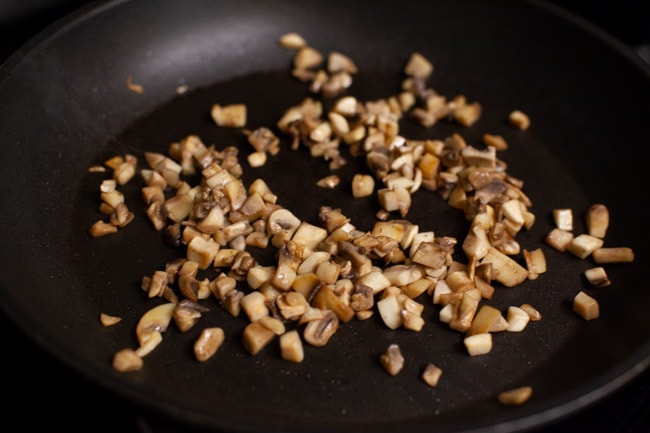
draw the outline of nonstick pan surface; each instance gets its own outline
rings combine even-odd
[[[649,258],[646,196],[650,106],[650,75],[646,66],[618,42],[581,21],[540,2],[415,2],[165,1],[95,3],[50,28],[13,56],[0,70],[0,125],[3,153],[0,221],[3,226],[1,300],[5,312],[39,344],[80,374],[130,400],[192,427],[211,431],[328,432],[373,431],[454,432],[523,431],[574,413],[613,391],[647,368],[649,351],[650,303],[644,264]],[[280,34],[295,31],[321,52],[339,51],[351,57],[360,69],[347,93],[368,101],[399,93],[404,63],[412,52],[421,52],[436,65],[429,84],[444,96],[463,95],[482,104],[482,118],[470,128],[446,121],[426,129],[404,118],[399,133],[417,139],[442,139],[456,132],[475,145],[486,132],[503,134],[511,146],[500,154],[512,175],[522,179],[538,220],[519,239],[524,249],[543,248],[548,261],[548,272],[516,288],[499,287],[490,304],[505,311],[509,305],[533,304],[544,316],[521,333],[496,333],[491,354],[470,358],[462,346],[462,336],[437,320],[438,307],[423,299],[427,324],[421,332],[387,329],[377,317],[345,324],[325,348],[306,347],[305,361],[297,365],[281,360],[277,344],[252,357],[240,343],[246,319],[228,316],[213,299],[199,326],[183,334],[171,325],[139,373],[114,372],[110,361],[117,350],[137,344],[134,329],[139,317],[156,303],[140,290],[140,280],[179,256],[147,222],[136,184],[124,187],[137,218],[117,234],[93,240],[87,230],[100,217],[98,191],[102,175],[87,170],[115,155],[133,154],[143,160],[143,151],[167,152],[170,144],[192,133],[218,148],[238,145],[242,157],[250,150],[241,131],[217,127],[208,116],[212,103],[247,103],[249,110],[248,127],[273,126],[284,109],[314,95],[290,74],[293,52],[277,45]],[[245,169],[244,181],[263,177],[284,205],[305,220],[316,223],[319,206],[340,207],[360,229],[370,229],[378,205],[372,200],[352,200],[347,189],[324,190],[314,182],[330,172],[326,164],[303,150],[291,151],[285,139],[281,152],[260,169]],[[606,203],[612,218],[605,244],[633,248],[635,262],[606,266],[613,285],[595,290],[582,275],[594,262],[551,249],[542,239],[555,226],[550,212],[561,207],[574,209],[576,234],[585,232],[584,212],[592,203]],[[419,190],[408,218],[422,227],[462,239],[468,228],[464,216],[433,193]],[[202,364],[193,359],[192,344],[203,326],[223,326],[227,337],[217,356]],[[583,289],[601,304],[601,318],[587,322],[571,311],[571,299]],[[401,346],[407,365],[397,377],[386,375],[377,358],[393,341]],[[495,398],[500,391],[527,384],[535,390],[529,402],[517,407],[503,407]],[[418,376],[428,361],[443,369],[440,385],[429,389]],[[517,131],[504,120],[514,108],[527,112],[533,121],[528,131]],[[353,156],[338,173],[344,181],[366,166]],[[101,312],[122,316],[121,324],[105,329],[98,321]],[[128,90],[126,77],[143,86],[143,94]]]

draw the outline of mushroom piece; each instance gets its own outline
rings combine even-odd
[[[431,363],[427,363],[422,373],[422,379],[428,386],[432,387],[436,387],[439,381],[442,374],[442,370],[435,365]]]
[[[299,34],[295,32],[290,32],[282,35],[279,39],[279,44],[285,48],[294,49],[298,49],[303,47],[307,44],[305,39]]]
[[[481,333],[479,334],[475,334],[464,338],[463,342],[470,356],[476,356],[483,355],[489,353],[492,349],[492,333]]]
[[[425,56],[418,52],[413,52],[409,58],[404,68],[404,73],[408,76],[417,78],[425,80],[433,73],[434,67],[433,65]]]
[[[634,253],[632,249],[628,247],[612,247],[602,248],[602,247],[594,250],[592,254],[594,261],[599,264],[616,263],[629,263],[634,261]]]
[[[588,208],[586,216],[586,221],[589,235],[603,239],[605,236],[610,223],[609,209],[603,204],[593,204]]]
[[[105,236],[105,235],[117,233],[118,227],[112,224],[104,222],[105,221],[97,220],[91,227],[89,231],[90,235],[94,238]]]
[[[532,280],[537,278],[540,274],[545,273],[547,269],[546,258],[544,253],[541,248],[537,248],[531,251],[524,249],[523,254],[526,264],[527,268],[529,272],[528,279]]]
[[[299,363],[303,361],[304,357],[304,351],[301,338],[297,330],[292,330],[285,333],[280,336],[280,345],[281,355],[284,360]]]
[[[324,310],[323,317],[309,322],[306,326],[303,332],[303,337],[306,342],[313,346],[320,347],[325,346],[338,329],[339,324],[339,320],[336,314],[330,310]]]
[[[290,238],[293,234],[300,224],[301,220],[295,216],[292,212],[284,208],[280,208],[271,213],[268,218],[267,225],[267,229],[270,236],[275,235],[281,232],[285,232]]]
[[[249,131],[244,131],[247,135],[247,139],[256,152],[264,153],[269,152],[274,153],[279,145],[280,140],[268,127],[259,127],[251,132]]]
[[[273,331],[258,322],[254,322],[247,325],[243,333],[243,345],[251,355],[256,355],[271,342],[276,335]]]
[[[590,296],[583,291],[581,291],[573,298],[573,311],[580,315],[583,319],[587,320],[591,320],[599,318],[600,312],[599,305],[596,299]]]
[[[403,325],[402,307],[396,295],[388,295],[376,302],[377,308],[381,318],[386,326],[391,329],[396,329]]]
[[[500,403],[506,405],[519,405],[524,403],[529,400],[532,395],[533,389],[529,386],[524,386],[515,388],[499,393],[497,398]]]
[[[527,325],[530,320],[530,317],[528,313],[519,307],[514,306],[510,306],[507,311],[507,332],[521,332],[525,329]]]
[[[247,115],[247,108],[245,104],[229,104],[227,105],[213,104],[211,110],[211,117],[218,126],[235,128],[239,127],[243,127],[246,125]]]
[[[572,239],[565,249],[580,258],[585,259],[595,251],[603,246],[604,242],[602,239],[586,234],[580,234]]]
[[[244,311],[251,322],[255,322],[269,315],[269,310],[266,305],[266,300],[264,296],[261,292],[257,291],[253,291],[245,295],[240,301],[241,307]]]
[[[508,120],[511,125],[520,130],[525,130],[529,127],[531,122],[529,116],[521,110],[514,110],[508,115]]]
[[[340,299],[328,285],[323,285],[318,288],[316,293],[312,301],[312,306],[320,309],[327,310],[334,313],[338,319],[344,322],[349,322],[354,316],[354,310]]]
[[[104,326],[106,327],[115,325],[121,322],[122,318],[118,316],[111,315],[104,313],[100,313],[100,323]]]
[[[173,314],[176,304],[172,303],[165,303],[152,308],[142,315],[136,326],[136,334],[138,341],[141,346],[145,344],[154,332],[165,332],[173,316]]]
[[[218,327],[211,327],[203,329],[193,346],[194,354],[197,360],[204,363],[216,353],[223,343],[225,336],[223,329]]]
[[[594,267],[584,271],[584,275],[591,285],[595,287],[605,287],[611,285],[611,282],[604,268],[602,267]]]
[[[404,366],[405,360],[401,352],[399,345],[395,344],[390,344],[385,352],[380,356],[380,360],[381,364],[389,375],[395,376],[401,372]]]
[[[142,369],[143,365],[143,361],[142,357],[138,356],[134,350],[126,348],[128,349],[123,349],[115,353],[112,361],[112,365],[115,370],[119,372],[129,372],[138,371]]]
[[[507,287],[513,287],[522,283],[528,276],[529,271],[514,260],[506,255],[500,252],[495,247],[490,247],[486,256],[482,259],[481,263],[491,263],[494,270],[498,271],[498,275],[496,276],[495,280]]]
[[[471,324],[470,328],[466,331],[466,336],[468,336],[490,332],[494,332],[505,329],[508,325],[500,310],[488,305],[482,305],[476,314]]]
[[[185,332],[192,328],[198,321],[203,313],[209,311],[209,308],[187,299],[184,299],[177,304],[173,311],[173,319],[181,332]]]
[[[573,214],[572,209],[568,208],[563,208],[559,209],[554,209],[552,212],[553,218],[557,228],[569,232],[573,230]]]

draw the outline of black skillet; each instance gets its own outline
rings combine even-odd
[[[648,212],[644,203],[650,133],[650,77],[648,68],[618,43],[585,24],[538,2],[353,2],[167,1],[96,3],[40,35],[1,67],[0,122],[4,162],[2,166],[2,308],[41,346],[83,376],[132,401],[191,426],[215,431],[375,431],[454,432],[523,431],[574,413],[622,386],[647,367],[650,351],[648,306],[650,302],[643,265],[648,259]],[[99,218],[97,189],[103,175],[88,173],[87,168],[117,154],[167,150],[170,143],[192,133],[217,146],[239,145],[243,156],[248,148],[240,132],[215,127],[208,116],[211,103],[245,102],[250,106],[248,126],[273,125],[282,110],[310,95],[305,85],[289,77],[292,52],[277,46],[280,34],[296,31],[322,52],[341,51],[354,59],[360,70],[348,92],[365,100],[387,97],[399,91],[404,61],[416,50],[432,60],[436,68],[429,85],[446,96],[461,94],[484,105],[483,117],[470,129],[446,121],[426,130],[405,119],[400,132],[412,138],[443,138],[457,131],[471,143],[479,143],[483,132],[502,133],[512,146],[501,154],[513,175],[523,179],[538,221],[519,240],[525,248],[543,247],[550,270],[540,278],[513,289],[500,288],[490,304],[502,309],[529,301],[544,315],[520,334],[497,334],[492,354],[470,359],[462,347],[461,336],[436,321],[437,308],[427,303],[425,313],[430,320],[422,332],[389,331],[376,320],[346,323],[325,348],[307,348],[305,361],[297,366],[281,360],[276,345],[254,357],[247,354],[240,341],[245,320],[228,317],[215,302],[200,324],[223,326],[229,337],[216,357],[203,365],[192,358],[191,345],[200,327],[183,334],[172,326],[139,373],[119,374],[110,367],[114,351],[135,345],[134,327],[140,315],[155,304],[139,290],[139,280],[180,253],[164,245],[135,204],[136,220],[116,235],[93,240],[88,234],[89,225]],[[290,150],[284,141],[282,152],[262,169],[247,172],[245,180],[263,176],[285,206],[314,223],[319,205],[340,206],[360,228],[370,228],[377,205],[371,200],[351,200],[345,189],[325,190],[314,187],[315,180],[329,173],[324,162]],[[543,236],[553,227],[552,208],[574,208],[577,232],[584,232],[584,210],[594,202],[606,203],[613,217],[606,244],[634,248],[635,263],[606,267],[613,286],[591,289],[581,273],[594,264],[544,245]],[[447,207],[435,194],[420,192],[408,218],[441,234],[461,237],[467,228],[461,213]],[[571,299],[580,289],[588,292],[601,303],[601,318],[587,323],[571,311]],[[392,341],[401,344],[407,366],[398,377],[387,376],[377,358]],[[534,387],[533,398],[521,407],[504,407],[496,402],[496,393],[522,384]],[[422,366],[431,360],[444,370],[439,387],[430,390],[418,377]],[[526,111],[534,121],[529,131],[517,132],[503,120],[514,107]],[[99,326],[101,311],[122,316],[124,322],[110,329]],[[353,158],[339,173],[343,179],[364,168],[362,161]],[[128,90],[124,84],[128,75],[145,88],[141,95]],[[137,185],[125,190],[136,204]],[[188,85],[187,93],[177,95],[179,85]]]

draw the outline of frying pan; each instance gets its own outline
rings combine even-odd
[[[648,212],[644,203],[650,135],[650,75],[647,67],[621,44],[581,21],[541,2],[477,1],[383,2],[199,1],[101,1],[79,11],[37,37],[1,67],[0,122],[4,161],[1,170],[2,275],[0,297],[3,309],[34,341],[84,377],[163,416],[204,431],[333,432],[369,431],[456,432],[522,431],[547,424],[592,404],[632,379],[647,367],[650,353],[650,298],[643,269],[648,257]],[[292,52],[277,46],[280,34],[295,30],[320,52],[340,51],[353,58],[360,70],[348,92],[366,101],[398,93],[405,59],[417,50],[436,65],[430,85],[443,95],[464,95],[483,104],[483,116],[471,128],[445,121],[426,129],[405,118],[399,132],[411,138],[443,138],[458,132],[470,143],[479,143],[484,132],[501,133],[511,145],[501,156],[512,175],[523,180],[537,218],[533,227],[519,236],[523,248],[542,247],[547,257],[549,272],[516,288],[499,288],[490,303],[500,309],[529,302],[544,316],[521,333],[498,333],[491,354],[469,358],[462,345],[462,337],[437,320],[437,307],[425,301],[426,327],[420,332],[387,329],[377,318],[345,324],[325,348],[306,347],[305,361],[295,365],[282,360],[276,345],[253,357],[240,344],[245,319],[228,316],[213,301],[200,326],[222,326],[228,336],[217,356],[203,364],[194,360],[191,347],[201,327],[182,333],[171,325],[158,348],[146,357],[142,371],[125,374],[114,371],[110,361],[117,350],[137,344],[134,329],[139,317],[156,303],[143,296],[139,281],[179,255],[179,250],[166,246],[134,203],[135,221],[116,234],[93,240],[87,230],[99,217],[98,186],[102,176],[87,170],[113,156],[167,150],[170,144],[191,133],[218,147],[233,145],[248,152],[242,132],[216,126],[208,115],[212,103],[247,103],[250,127],[274,125],[281,111],[311,95],[305,85],[290,77]],[[352,200],[346,189],[323,190],[314,181],[330,173],[326,164],[283,142],[281,152],[261,169],[245,170],[245,181],[262,176],[285,206],[307,221],[316,222],[321,205],[340,207],[361,228],[370,228],[378,204],[372,200]],[[572,208],[576,217],[576,233],[585,232],[584,212],[591,203],[606,203],[613,218],[605,244],[633,248],[635,262],[606,267],[613,285],[594,290],[582,275],[594,262],[548,248],[542,239],[553,228],[552,209]],[[468,228],[464,217],[434,194],[419,191],[408,218],[439,234],[461,238]],[[571,311],[571,299],[582,289],[598,299],[602,317],[588,323]],[[407,358],[404,370],[394,378],[383,372],[377,357],[395,341]],[[524,406],[504,407],[495,400],[498,392],[521,385],[533,386],[533,396]],[[439,386],[429,389],[418,377],[425,362],[433,362],[444,370]],[[515,107],[529,114],[533,123],[527,131],[516,131],[504,119]],[[343,180],[366,167],[353,157],[338,173]],[[103,312],[123,317],[120,325],[103,329],[97,317]],[[126,77],[144,86],[140,95],[125,88]],[[126,198],[138,202],[137,186],[126,186]],[[178,86],[187,85],[188,92],[177,94]]]

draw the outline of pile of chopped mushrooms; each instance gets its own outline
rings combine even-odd
[[[286,140],[291,150],[307,148],[311,156],[325,160],[333,174],[313,181],[322,188],[337,188],[341,182],[335,171],[346,163],[340,148],[346,145],[354,155],[364,156],[369,173],[358,173],[348,183],[352,198],[376,196],[378,205],[374,228],[363,232],[339,209],[323,206],[318,210],[319,226],[298,218],[260,177],[247,186],[242,180],[241,150],[232,146],[219,150],[192,134],[170,145],[168,154],[145,152],[145,167],[132,155],[116,156],[91,170],[112,173],[100,183],[100,212],[106,217],[92,224],[89,235],[96,238],[115,233],[135,218],[119,188],[139,176],[144,183],[141,192],[150,224],[183,252],[178,259],[143,277],[140,286],[148,298],[163,298],[166,302],[146,311],[135,327],[139,347],[119,349],[111,362],[118,372],[142,370],[144,357],[157,347],[172,320],[182,333],[200,324],[200,318],[210,310],[201,301],[213,297],[227,313],[248,318],[241,343],[254,356],[277,340],[282,358],[299,364],[304,359],[303,345],[325,346],[342,324],[379,315],[387,328],[418,332],[426,326],[421,295],[426,294],[439,309],[439,320],[461,334],[469,357],[491,352],[493,332],[523,332],[529,322],[543,319],[533,304],[513,305],[504,312],[481,302],[492,298],[498,285],[512,288],[547,272],[543,249],[523,250],[516,239],[518,232],[530,229],[536,220],[522,180],[511,176],[497,153],[509,149],[503,136],[485,133],[481,148],[468,144],[458,132],[443,139],[414,140],[400,135],[399,121],[407,117],[428,128],[443,120],[470,127],[481,117],[482,106],[462,96],[446,97],[427,85],[434,64],[415,51],[405,63],[401,93],[385,99],[363,102],[345,93],[358,69],[353,60],[341,53],[333,51],[326,57],[295,33],[287,33],[278,40],[283,48],[295,50],[292,75],[307,85],[313,96],[282,112],[276,125],[248,129],[246,104],[213,104],[210,115],[218,127],[240,128],[251,148],[245,159],[250,168],[263,166],[269,156],[277,156]],[[611,284],[603,264],[633,262],[634,252],[628,247],[603,247],[610,214],[605,204],[595,204],[587,210],[587,234],[574,234],[572,209],[553,209],[556,226],[546,237],[546,244],[584,259],[591,256],[597,265],[584,274],[595,288]],[[466,236],[461,240],[422,229],[408,220],[413,195],[421,187],[436,193],[452,207],[462,211],[470,226]],[[218,327],[206,327],[194,344],[195,359],[203,363],[217,353],[228,331]],[[393,342],[377,359],[389,375],[398,375],[405,364],[399,345]],[[600,317],[598,302],[582,290],[574,296],[573,310],[587,321]],[[524,386],[499,393],[497,400],[506,405],[522,404],[532,396],[532,387]],[[436,387],[443,371],[431,362],[422,369],[422,382]],[[507,119],[514,128],[524,131],[532,124],[527,114],[515,108]],[[250,250],[275,248],[277,261],[272,265],[259,264]],[[120,323],[120,317],[101,313],[101,324],[108,326]],[[200,271],[217,269],[216,279],[198,278]],[[457,247],[463,251],[466,263],[452,259]],[[325,113],[321,98],[333,100],[332,109]],[[184,179],[200,174],[200,181],[193,185]],[[129,76],[127,87],[134,88]]]

